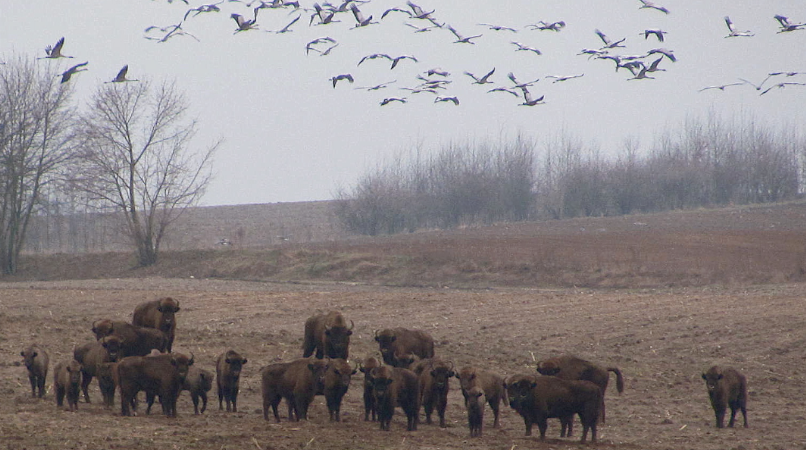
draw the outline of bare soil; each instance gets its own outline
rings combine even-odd
[[[483,437],[470,439],[457,382],[452,384],[445,429],[421,423],[418,432],[405,432],[405,417],[398,409],[389,432],[379,431],[377,424],[364,422],[359,377],[355,377],[344,403],[341,423],[330,423],[323,398],[317,397],[306,423],[263,421],[258,369],[267,363],[301,357],[303,322],[313,312],[338,309],[356,324],[350,355],[361,357],[377,353],[372,330],[393,325],[426,329],[436,338],[438,355],[453,360],[457,366],[472,364],[505,374],[534,373],[533,357],[538,359],[562,353],[573,353],[603,365],[619,367],[626,377],[626,391],[618,396],[613,382],[607,393],[607,424],[600,427],[598,444],[588,448],[639,449],[789,449],[806,447],[806,412],[802,400],[806,382],[804,370],[805,284],[799,283],[748,286],[639,289],[433,288],[396,288],[340,283],[279,284],[259,282],[147,278],[42,282],[0,283],[0,348],[5,356],[0,364],[0,446],[7,449],[95,449],[102,448],[151,449],[452,449],[577,448],[579,434],[569,439],[559,439],[559,422],[551,420],[546,443],[525,435],[523,422],[512,409],[503,408],[502,427],[494,430],[487,410]],[[51,388],[43,400],[32,398],[19,353],[26,344],[37,342],[50,351],[51,365],[71,358],[73,346],[91,340],[91,321],[105,317],[127,320],[137,303],[168,294],[181,301],[175,350],[194,353],[199,366],[213,371],[215,357],[230,347],[247,356],[237,414],[219,411],[214,387],[207,413],[195,417],[187,392],[180,397],[179,418],[169,419],[160,414],[119,417],[119,402],[112,411],[103,408],[95,380],[91,387],[92,404],[80,403],[78,413],[57,409]],[[745,373],[749,381],[749,428],[717,429],[700,374],[712,364],[732,365]]]

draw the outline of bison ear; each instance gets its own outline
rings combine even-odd
[[[705,380],[707,380],[707,377],[705,373],[702,374],[702,379]]]
[[[358,369],[353,369],[351,373],[353,375],[355,375],[358,371]]]
[[[396,340],[396,336],[393,335],[392,337],[391,335],[390,342],[394,342]]]
[[[330,336],[331,334],[331,330],[328,328],[326,328],[324,332],[325,335]]]
[[[456,374],[452,371],[449,371],[448,373],[448,377],[451,377],[455,375]]]
[[[228,365],[232,363],[232,362],[229,358],[225,358],[225,364],[229,364]]]
[[[25,357],[25,352],[23,351],[21,351],[20,354],[22,357]]]
[[[360,367],[358,370],[363,373],[366,373],[367,371],[367,369],[363,367]]]
[[[380,340],[378,336],[376,335],[374,338],[374,339],[376,342],[380,342]]]
[[[344,333],[348,336],[352,335],[354,333],[350,330],[348,330]]]
[[[242,364],[246,364],[248,360],[246,359],[248,358],[243,358],[242,360]]]
[[[531,386],[531,388],[535,388],[537,384],[535,381],[532,381],[530,388]]]
[[[717,377],[717,380],[719,380],[723,378],[723,374],[720,373]]]

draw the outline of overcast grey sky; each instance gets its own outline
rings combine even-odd
[[[417,145],[429,152],[449,143],[510,140],[519,132],[541,143],[563,131],[612,155],[622,148],[625,137],[637,138],[645,152],[662,131],[679,128],[687,116],[705,117],[711,110],[727,118],[739,113],[771,126],[794,125],[803,132],[806,121],[806,86],[788,86],[762,95],[749,85],[697,92],[705,86],[732,83],[741,77],[758,84],[771,72],[801,72],[805,74],[768,80],[766,86],[785,81],[806,82],[806,30],[779,34],[775,14],[787,15],[792,22],[806,22],[806,4],[801,0],[658,0],[671,14],[640,8],[640,0],[511,0],[492,2],[457,0],[415,0],[441,23],[448,23],[464,35],[482,34],[475,45],[459,44],[446,28],[417,34],[404,23],[429,25],[393,12],[381,22],[380,15],[390,7],[407,8],[404,0],[375,0],[359,6],[364,15],[382,23],[356,29],[352,13],[338,14],[339,23],[309,27],[310,12],[262,9],[258,16],[259,29],[233,34],[237,24],[229,17],[233,11],[251,17],[252,10],[241,2],[220,3],[221,12],[189,17],[182,27],[201,41],[182,35],[161,43],[145,39],[144,28],[178,23],[189,8],[205,4],[199,1],[137,0],[119,1],[85,0],[4,1],[0,6],[0,60],[14,54],[45,56],[44,48],[65,36],[63,53],[76,58],[40,62],[66,68],[77,62],[89,61],[89,71],[76,75],[76,99],[84,105],[102,82],[111,80],[124,64],[129,64],[129,78],[174,79],[186,94],[202,130],[195,144],[207,146],[221,136],[225,139],[214,164],[216,176],[202,203],[209,205],[298,201],[330,199],[338,186],[348,186],[369,168]],[[626,38],[625,46],[610,53],[633,56],[660,47],[673,50],[678,62],[662,61],[654,79],[626,81],[631,75],[624,68],[616,73],[614,62],[577,55],[583,48],[601,48],[597,27],[614,40]],[[411,94],[398,88],[416,86],[416,75],[436,67],[452,73],[445,96],[457,96],[461,104],[434,103],[431,93]],[[535,97],[545,95],[545,104],[529,107],[519,105],[523,100],[504,93],[486,93],[489,88],[511,84],[505,75],[511,71],[521,80],[542,79],[530,89]],[[306,42],[328,35],[340,44],[326,56],[305,52]],[[387,61],[370,60],[357,67],[359,59],[373,53],[416,56],[420,63],[404,60],[392,71]],[[564,20],[567,25],[561,32],[526,30],[526,24]],[[751,30],[756,36],[730,38],[723,17],[729,15],[739,30]],[[496,67],[492,85],[473,85],[464,70],[481,76]],[[667,32],[664,43],[641,35],[646,28],[659,28]],[[334,90],[328,78],[343,73],[353,74],[355,84],[340,82]],[[585,76],[556,84],[543,76],[581,74]],[[267,33],[281,28],[299,14],[303,15],[288,34]],[[397,80],[387,88],[370,92],[353,88]],[[406,96],[409,103],[380,106],[382,98]],[[515,50],[512,40],[540,49],[543,54]],[[479,22],[516,28],[518,32],[492,31]],[[314,6],[311,0],[299,0],[305,9]]]

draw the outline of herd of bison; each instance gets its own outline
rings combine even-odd
[[[534,372],[505,376],[473,365],[458,367],[437,353],[434,339],[427,331],[402,327],[374,330],[374,338],[380,355],[350,360],[350,342],[355,324],[339,311],[311,315],[305,322],[301,357],[284,362],[272,363],[260,368],[262,411],[265,420],[282,421],[277,406],[285,400],[288,421],[307,420],[309,407],[317,395],[324,395],[331,422],[339,422],[342,401],[355,375],[361,381],[365,421],[378,422],[381,430],[389,430],[396,407],[405,414],[407,431],[417,431],[422,407],[427,425],[432,423],[432,415],[436,411],[440,427],[446,427],[445,415],[451,378],[457,378],[464,402],[470,437],[482,436],[484,411],[488,404],[493,415],[492,426],[498,429],[501,404],[509,406],[523,419],[526,437],[531,435],[533,425],[537,424],[541,440],[545,439],[549,418],[558,418],[561,426],[560,437],[571,437],[576,416],[582,425],[581,441],[597,441],[597,425],[606,421],[605,395],[611,372],[615,375],[617,392],[624,392],[624,376],[619,368],[600,365],[568,354],[537,361]],[[77,410],[82,392],[85,403],[90,403],[89,385],[96,378],[106,408],[113,408],[115,392],[119,393],[120,416],[136,415],[139,391],[145,393],[145,413],[149,414],[156,399],[160,402],[164,416],[177,417],[177,402],[183,389],[189,391],[197,415],[206,412],[209,393],[215,384],[220,409],[237,413],[240,375],[249,349],[227,349],[216,358],[215,373],[194,366],[195,356],[172,351],[180,316],[179,300],[167,297],[141,303],[135,308],[131,322],[103,318],[95,321],[91,330],[97,340],[74,347],[72,360],[57,361],[48,377],[50,363],[46,343],[33,343],[20,352],[30,383],[32,397],[43,398],[47,382],[51,381],[57,406],[72,411]],[[733,427],[737,413],[741,411],[744,427],[748,427],[746,407],[748,394],[746,377],[735,368],[714,366],[701,374],[715,417],[715,427],[724,428],[725,415],[729,412],[728,427]]]

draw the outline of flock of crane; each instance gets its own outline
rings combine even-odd
[[[179,23],[163,27],[151,26],[145,29],[145,38],[161,42],[181,36],[187,36],[198,41],[196,37],[183,28],[187,21],[202,14],[222,12],[219,5],[226,3],[242,3],[253,10],[249,18],[233,12],[230,16],[236,23],[235,34],[259,29],[258,17],[261,10],[290,10],[289,15],[296,15],[283,27],[275,31],[263,30],[279,34],[292,32],[294,27],[304,15],[309,14],[308,26],[324,26],[341,22],[340,16],[352,14],[354,21],[353,29],[378,24],[392,14],[405,16],[405,25],[420,33],[441,29],[449,31],[455,38],[454,44],[474,45],[484,34],[465,35],[446,22],[438,20],[434,9],[429,11],[410,1],[404,6],[386,9],[376,22],[373,15],[365,16],[361,10],[370,0],[343,0],[340,4],[314,3],[311,9],[300,6],[299,1],[277,0],[265,1],[221,0],[216,2],[188,9]],[[665,48],[655,48],[642,54],[628,55],[615,53],[615,49],[624,48],[626,38],[612,39],[597,28],[595,32],[603,44],[599,48],[583,48],[578,55],[585,55],[590,59],[613,61],[617,73],[623,68],[631,74],[628,80],[654,79],[653,74],[667,70],[660,67],[664,59],[672,63],[677,61],[673,51]],[[398,88],[413,94],[427,93],[432,95],[435,103],[461,103],[456,96],[445,94],[452,82],[449,72],[434,67],[416,76],[417,85]],[[791,86],[806,86],[798,77],[806,72],[770,72],[766,78],[757,84],[740,78],[736,82],[704,87],[698,91],[715,90],[723,91],[731,86],[751,86],[763,95],[773,90]],[[487,93],[504,93],[518,98],[523,106],[534,106],[544,104],[545,95],[535,96],[530,90],[539,79],[521,83],[510,71],[506,76],[512,84],[492,87]],[[375,53],[363,57],[357,62],[356,67],[373,60],[388,61],[392,70],[409,60],[409,64],[420,63],[416,56]],[[337,40],[329,36],[323,36],[306,43],[305,53],[326,56],[339,46]],[[525,30],[560,32],[566,27],[565,21],[539,22],[524,26]],[[787,33],[806,29],[806,23],[795,23],[780,14],[773,16],[780,26],[778,33]],[[739,31],[727,15],[724,20],[728,30],[727,38],[750,38],[756,34],[748,30]],[[497,69],[493,69],[482,75],[464,72],[477,86],[493,84],[492,77]],[[47,58],[73,58],[63,54],[64,37],[54,45],[46,47]],[[639,34],[646,40],[653,39],[661,43],[666,41],[667,32],[660,29],[647,29]],[[61,74],[62,83],[68,82],[74,74],[87,70],[88,61],[73,66]],[[354,83],[356,76],[351,73],[340,73],[329,78],[334,90],[341,82]],[[639,0],[639,9],[650,9],[669,15],[669,9],[647,0]],[[518,33],[517,29],[501,25],[481,23],[477,24],[497,33]],[[542,51],[512,39],[515,52],[525,52],[540,56]],[[544,77],[556,83],[583,77],[584,73],[567,75],[548,75]],[[378,92],[397,82],[393,80],[354,89]],[[408,96],[389,96],[380,101],[381,106],[396,103],[407,103]],[[126,78],[128,66],[124,66],[111,82],[138,81]],[[786,81],[766,85],[769,80],[776,81],[785,76]]]

